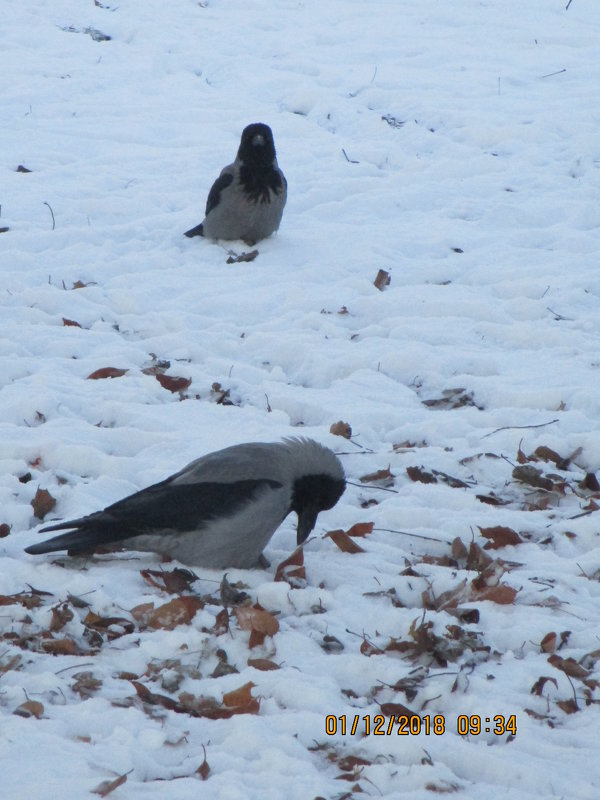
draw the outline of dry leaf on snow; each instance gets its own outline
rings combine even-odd
[[[500,526],[485,528],[478,526],[482,536],[489,540],[484,547],[487,549],[496,549],[510,545],[517,545],[523,542],[523,540],[516,531],[508,527]]]
[[[546,676],[540,676],[536,682],[533,685],[530,691],[531,693],[538,696],[542,696],[543,689],[545,684],[549,682],[553,683],[556,689],[558,690],[558,683],[556,679],[552,677]]]
[[[139,572],[146,582],[159,589],[163,589],[172,594],[179,594],[185,591],[190,591],[191,584],[198,580],[198,576],[190,570],[179,568],[175,568],[171,571],[163,570],[144,569]]]
[[[343,437],[347,439],[350,439],[352,435],[352,429],[349,423],[340,420],[330,426],[330,432],[331,434]]]
[[[155,377],[162,387],[174,393],[185,391],[191,385],[192,379],[190,378],[186,378],[159,373],[155,375]]]
[[[55,507],[56,503],[55,499],[46,489],[42,489],[38,487],[35,496],[31,502],[34,514],[37,518],[42,519]]]
[[[290,556],[278,564],[274,580],[275,582],[284,581],[288,582],[292,588],[303,588],[306,584],[306,571],[304,566],[303,551],[303,547],[298,547]]]
[[[391,282],[391,278],[390,273],[380,268],[374,280],[374,285],[378,290],[383,291]]]
[[[363,548],[358,545],[347,533],[340,529],[331,531],[325,534],[325,537],[331,538],[340,550],[344,552],[353,554],[365,552]]]
[[[205,604],[200,598],[192,596],[180,596],[158,607],[150,612],[146,618],[146,623],[149,628],[172,630],[179,625],[183,624],[185,625],[189,624],[199,609],[203,608]]]
[[[47,653],[54,655],[79,655],[81,652],[75,641],[68,638],[57,639],[51,638],[53,639],[43,639],[41,643],[42,650]]]
[[[257,658],[253,659],[248,659],[247,664],[252,667],[260,671],[271,671],[280,669],[280,666],[271,660],[264,658]]]
[[[279,625],[278,621],[274,615],[266,611],[256,604],[254,607],[238,607],[234,609],[234,613],[237,619],[240,630],[250,630],[250,636],[249,647],[252,648],[257,645],[262,644],[266,636],[274,636],[279,629]]]
[[[550,653],[554,653],[556,649],[557,639],[557,635],[555,632],[551,632],[546,634],[541,641],[540,646],[542,652]]]
[[[365,483],[377,481],[382,481],[393,482],[395,476],[391,472],[389,464],[388,467],[380,469],[372,473],[365,474],[359,478],[360,482]]]
[[[127,775],[130,773],[126,773],[111,781],[106,780],[102,782],[95,788],[90,791],[103,797],[106,797],[116,789],[127,781]]]
[[[567,675],[574,678],[583,679],[590,676],[591,672],[583,667],[576,661],[572,658],[563,658],[555,654],[549,656],[548,662],[557,669],[561,670]]]
[[[111,367],[104,367],[96,370],[86,377],[87,379],[96,380],[100,379],[115,378],[120,377],[126,374],[128,370],[119,368]]]
[[[42,703],[34,700],[28,700],[23,703],[14,710],[13,714],[26,718],[33,717],[40,719],[44,712],[44,707]]]

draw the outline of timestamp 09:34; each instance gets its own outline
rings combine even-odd
[[[409,716],[405,715],[387,717],[381,714],[361,716],[357,714],[353,716],[343,714],[339,716],[327,715],[325,721],[325,734],[332,736],[337,734],[346,735],[418,735],[422,734],[440,736],[452,729],[461,736],[489,733],[500,736],[508,734],[516,737],[517,729],[516,715],[504,715],[498,714],[490,717],[477,715],[457,715],[454,725],[449,726],[444,715]]]

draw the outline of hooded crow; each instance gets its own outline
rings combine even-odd
[[[293,511],[297,513],[297,544],[304,542],[315,525],[319,512],[333,507],[345,491],[345,475],[340,461],[332,451],[310,439],[290,438],[278,443],[244,443],[202,456],[165,480],[131,495],[96,513],[43,528],[41,532],[75,529],[25,549],[34,555],[63,550],[72,555],[88,553],[100,548],[152,551],[170,556],[186,564],[215,568],[256,566],[267,543],[288,514]]]
[[[251,245],[271,235],[279,227],[287,196],[287,181],[277,163],[272,130],[267,124],[253,123],[244,129],[235,161],[224,168],[210,190],[207,201],[204,221],[184,234],[189,237],[200,235],[208,238],[230,240],[240,239]]]

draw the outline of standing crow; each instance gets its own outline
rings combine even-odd
[[[189,237],[200,235],[208,238],[230,240],[240,239],[251,245],[271,235],[279,226],[287,196],[287,181],[277,163],[272,131],[268,125],[255,122],[244,129],[235,161],[224,168],[210,190],[207,201],[204,221],[184,234]]]
[[[42,532],[69,529],[73,530],[27,548],[26,552],[36,555],[65,549],[71,554],[89,553],[100,547],[152,551],[168,555],[184,563],[212,568],[240,567],[244,568],[256,566],[266,545],[275,531],[292,510],[298,515],[297,544],[304,542],[314,527],[320,511],[332,508],[345,490],[345,475],[340,461],[332,451],[310,439],[290,438],[278,443],[244,443],[202,456],[165,480],[124,498],[103,510],[81,518],[45,527]]]

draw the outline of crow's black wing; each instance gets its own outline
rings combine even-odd
[[[229,171],[220,175],[213,184],[209,192],[206,205],[205,216],[208,216],[211,210],[219,204],[221,192],[229,186],[230,186],[234,179],[234,176]]]

